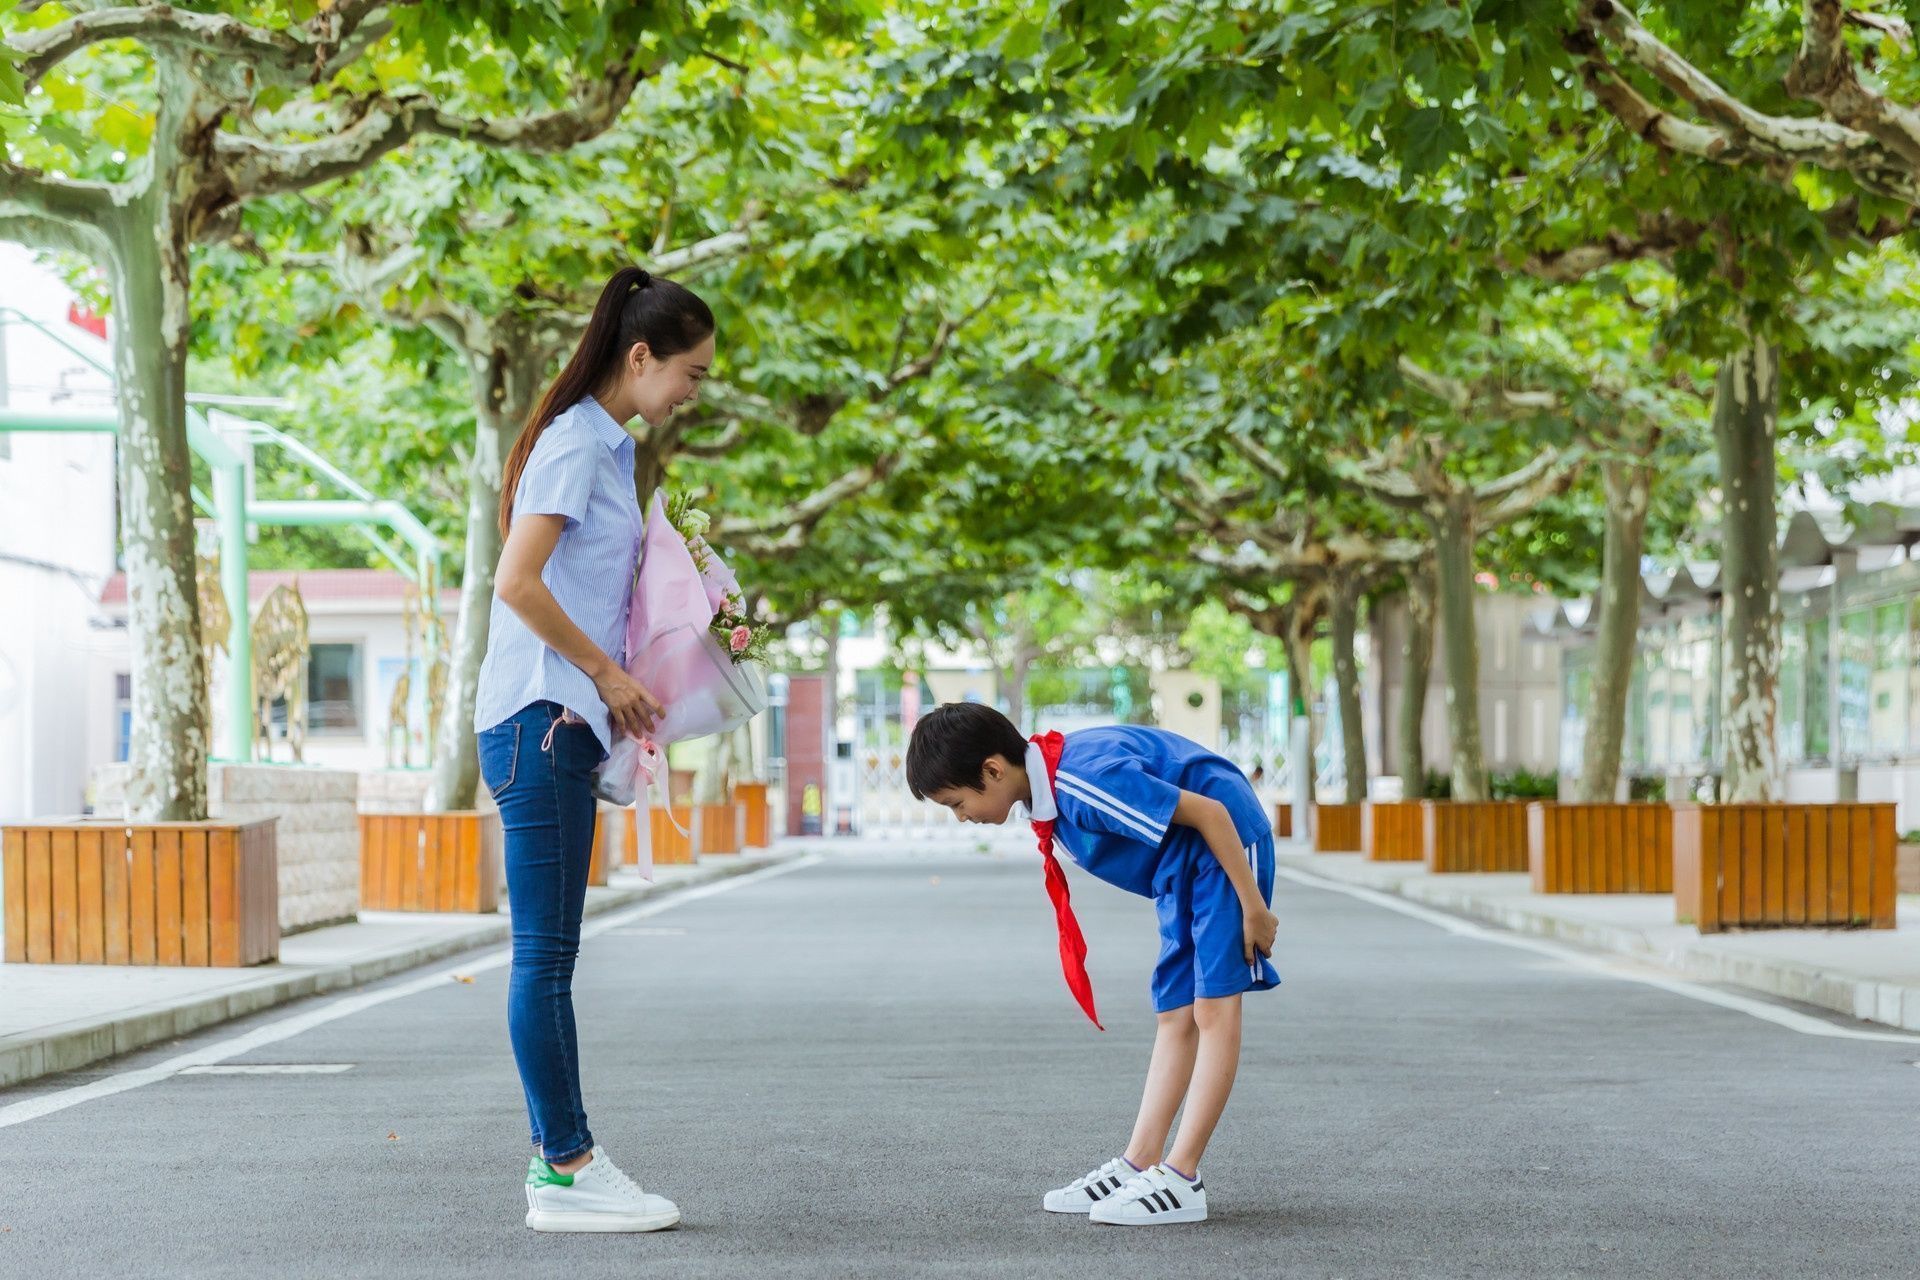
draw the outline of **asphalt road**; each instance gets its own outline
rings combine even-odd
[[[1539,1277],[1913,1277],[1920,1267],[1920,1045],[1827,1039],[1444,929],[1336,892],[1281,882],[1280,991],[1250,997],[1241,1081],[1204,1168],[1214,1218],[1197,1227],[1114,1229],[1040,1211],[1040,1193],[1117,1153],[1129,1130],[1153,1029],[1145,982],[1156,950],[1151,903],[1073,877],[1107,1033],[1085,1023],[1059,980],[1049,905],[1030,854],[863,849],[661,908],[588,939],[576,985],[589,1115],[598,1140],[629,1172],[682,1205],[684,1226],[653,1236],[543,1237],[523,1228],[524,1115],[503,1028],[505,971],[477,956],[368,991],[404,992],[234,1057],[222,1065],[348,1064],[328,1074],[172,1074],[0,1129],[0,1277],[1040,1276]],[[331,1006],[314,1000],[79,1073],[0,1092],[0,1110],[155,1065]]]

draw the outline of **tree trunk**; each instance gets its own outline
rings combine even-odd
[[[150,159],[154,179],[144,195],[125,206],[113,231],[110,276],[116,327],[114,358],[120,419],[119,464],[121,536],[129,599],[129,649],[134,654],[127,800],[129,816],[140,821],[198,820],[207,817],[207,762],[210,724],[197,589],[190,455],[186,426],[186,369],[190,322],[189,234],[179,192],[177,143],[165,128],[157,130]],[[245,612],[248,602],[239,599],[230,607]]]
[[[1605,500],[1602,574],[1592,672],[1577,799],[1586,803],[1610,803],[1617,797],[1628,697],[1636,654],[1641,585],[1640,565],[1652,477],[1651,465],[1643,461],[1609,461],[1602,470]]]
[[[764,781],[760,774],[760,767],[754,744],[750,725],[742,725],[735,733],[734,757],[738,764],[735,775],[742,781]]]
[[[1429,570],[1421,569],[1409,571],[1406,601],[1406,625],[1402,643],[1403,675],[1397,737],[1403,799],[1414,800],[1424,797],[1426,784],[1423,729],[1432,653],[1432,627],[1434,608],[1434,584]]]
[[[1757,339],[1724,361],[1717,378],[1712,418],[1723,493],[1722,600],[1726,613],[1723,669],[1724,739],[1726,755],[1724,801],[1731,803],[1770,801],[1777,797],[1780,773],[1776,739],[1777,685],[1781,624],[1778,600],[1776,446],[1779,406],[1777,351],[1767,339]]]
[[[650,444],[643,440],[636,440],[635,483],[637,498],[644,513],[654,492],[666,483],[670,451],[659,444]]]
[[[1020,639],[1016,639],[1012,659],[1006,674],[1007,684],[1004,692],[1008,705],[1008,717],[1023,734],[1028,731],[1025,723],[1027,690],[1032,666],[1038,656],[1037,652]]]
[[[458,615],[437,746],[425,807],[430,812],[471,809],[476,802],[479,778],[473,723],[479,673],[488,645],[495,578],[502,542],[497,523],[504,458],[539,394],[544,362],[496,345],[490,351],[461,351],[469,365],[477,427],[468,478],[467,528]]]
[[[1484,801],[1488,791],[1479,720],[1478,649],[1474,611],[1473,524],[1469,498],[1452,500],[1436,517],[1436,576],[1440,619],[1443,632],[1447,705],[1452,757],[1452,799],[1464,801]]]
[[[1359,670],[1355,655],[1360,589],[1358,581],[1347,579],[1332,583],[1331,625],[1332,659],[1342,730],[1342,756],[1345,776],[1344,803],[1361,804],[1367,797],[1368,772],[1363,727]]]
[[[1311,613],[1303,604],[1297,604],[1285,615],[1283,642],[1293,693],[1299,701],[1308,724],[1308,748],[1305,759],[1293,762],[1292,771],[1301,796],[1310,804],[1317,802],[1315,753],[1321,737],[1319,720],[1314,710],[1310,650],[1314,626]]]
[[[693,782],[693,800],[696,805],[720,805],[726,803],[731,793],[731,780],[733,769],[733,735],[721,733],[708,740]]]

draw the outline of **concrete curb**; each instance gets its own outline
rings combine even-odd
[[[1517,933],[1556,940],[1627,957],[1693,981],[1734,985],[1904,1030],[1920,1031],[1920,984],[1887,980],[1805,961],[1760,953],[1742,946],[1743,939],[1764,938],[1769,935],[1726,934],[1709,939],[1658,940],[1643,930],[1557,915],[1542,905],[1489,897],[1470,888],[1397,875],[1388,864],[1328,865],[1323,857],[1304,853],[1282,853],[1281,864],[1315,879],[1387,893]]]
[[[425,942],[412,942],[350,962],[280,973],[276,964],[256,970],[233,970],[234,982],[226,989],[153,1004],[99,1018],[83,1018],[30,1033],[0,1037],[0,1088],[72,1070],[302,998],[354,987],[510,939],[510,921],[504,910],[499,914],[475,917],[472,927]],[[699,864],[694,873],[665,884],[620,887],[590,896],[584,911],[587,918],[622,909],[646,899],[675,893],[767,867],[802,855],[800,850],[768,856],[733,855]]]

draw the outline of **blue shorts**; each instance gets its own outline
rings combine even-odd
[[[1203,845],[1189,851],[1182,865],[1176,868],[1166,891],[1155,898],[1162,949],[1151,980],[1155,1012],[1163,1013],[1193,1004],[1196,998],[1217,998],[1276,987],[1281,981],[1269,959],[1257,956],[1251,966],[1244,959],[1243,913],[1239,898],[1217,857]],[[1269,835],[1246,848],[1245,855],[1253,867],[1262,899],[1271,905],[1274,880],[1274,844]]]

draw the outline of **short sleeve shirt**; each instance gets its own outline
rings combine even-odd
[[[566,615],[612,660],[623,664],[630,591],[644,524],[634,486],[634,444],[630,435],[590,396],[555,417],[536,442],[514,492],[513,518],[555,514],[565,518],[564,530],[540,576]],[[496,597],[491,605],[488,647],[478,680],[474,725],[477,732],[501,723],[532,702],[552,701],[576,713],[592,727],[605,750],[612,746],[609,714],[587,673],[539,640],[515,612]]]
[[[1143,896],[1156,897],[1168,891],[1178,870],[1197,852],[1207,852],[1199,831],[1171,823],[1182,790],[1207,796],[1226,804],[1244,846],[1267,835],[1263,808],[1244,774],[1231,762],[1172,732],[1143,726],[1109,726],[1067,734],[1054,780],[1055,842],[1084,869],[1103,880]]]

